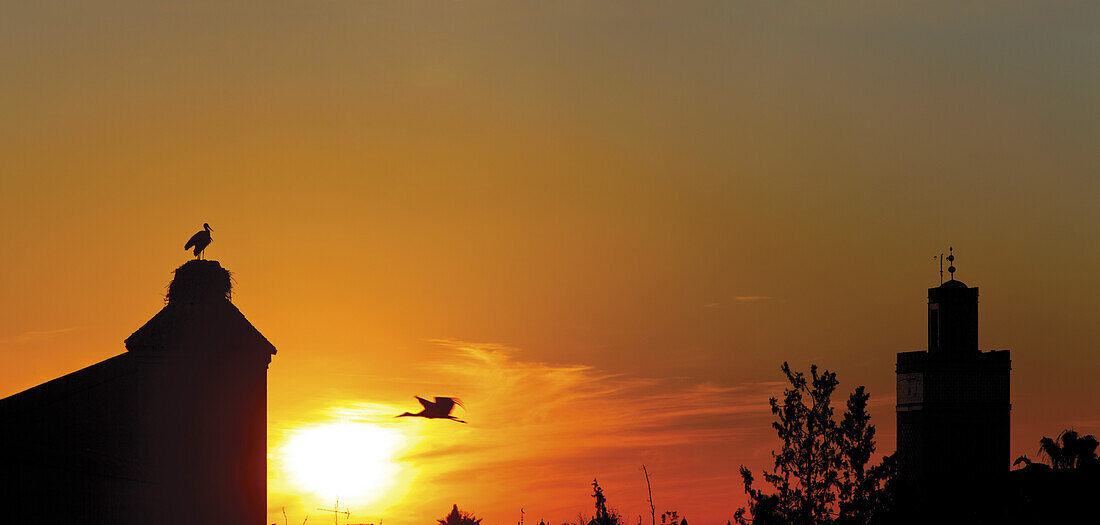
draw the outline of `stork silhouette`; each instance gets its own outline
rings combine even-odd
[[[460,399],[449,397],[435,397],[434,402],[417,396],[413,396],[419,401],[423,408],[420,412],[414,413],[406,412],[394,417],[423,417],[429,419],[449,419],[461,423],[467,423],[466,421],[460,420],[450,414],[456,404],[461,407],[465,408]]]
[[[198,232],[191,237],[185,246],[185,250],[189,249],[193,247],[196,258],[201,258],[202,254],[205,249],[212,241],[211,233],[212,229],[207,223],[203,223],[203,230]]]

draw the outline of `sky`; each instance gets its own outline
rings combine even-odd
[[[1100,397],[1094,388],[1099,355],[1100,223],[1100,36],[1095,2],[1048,2],[444,1],[329,1],[313,2],[5,2],[0,28],[0,397],[124,352],[122,341],[159,310],[172,270],[188,259],[182,244],[207,221],[215,230],[207,253],[235,274],[234,303],[278,349],[269,371],[269,518],[299,521],[335,498],[296,477],[294,450],[330,429],[351,428],[385,454],[359,458],[375,483],[343,498],[355,521],[409,524],[442,517],[454,503],[496,525],[542,519],[558,523],[592,512],[591,480],[598,477],[610,503],[631,519],[648,511],[642,465],[650,470],[656,511],[677,510],[693,522],[724,523],[745,502],[737,468],[765,469],[778,442],[769,429],[768,397],[782,392],[781,362],[805,370],[813,363],[837,372],[842,392],[867,385],[882,453],[894,450],[894,354],[926,347],[926,289],[939,283],[937,255],[953,245],[959,279],[981,288],[981,348],[1012,350],[1012,455],[1035,454],[1039,438],[1067,428],[1100,433]],[[392,420],[390,414],[418,408],[412,395],[462,397],[468,422]]]

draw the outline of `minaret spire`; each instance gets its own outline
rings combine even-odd
[[[956,271],[956,267],[952,264],[955,259],[952,253],[953,248],[949,246],[949,252],[947,260],[950,264],[948,270],[950,273],[951,280],[954,280],[954,272]],[[941,264],[941,284],[942,282],[942,262]]]

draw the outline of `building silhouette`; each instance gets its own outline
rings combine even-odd
[[[899,480],[909,502],[926,513],[940,515],[947,508],[964,508],[975,499],[977,491],[1002,477],[1010,468],[1010,355],[1008,350],[981,352],[978,345],[978,287],[971,287],[952,279],[928,290],[928,350],[897,353],[897,451]]]
[[[164,308],[124,341],[127,352],[0,400],[0,505],[5,523],[202,524],[263,524],[266,517],[266,370],[276,350],[230,301],[230,275],[217,261],[193,260],[176,269]]]

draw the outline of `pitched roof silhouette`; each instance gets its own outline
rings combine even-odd
[[[167,296],[168,302],[163,309],[125,340],[126,348],[132,352],[169,351],[185,345],[189,347],[196,343],[201,347],[204,341],[217,341],[219,345],[241,351],[263,352],[274,356],[276,349],[244,316],[229,300],[231,293],[230,274],[215,260],[192,260],[177,269]]]
[[[154,515],[166,525],[263,523],[266,507],[266,372],[275,348],[230,301],[231,275],[215,261],[195,260],[178,268],[168,290],[167,305],[125,340],[126,352],[0,400],[0,489],[0,505],[9,510],[4,522],[30,522],[40,517],[41,508],[49,508],[52,522],[142,524]],[[181,493],[187,496],[187,505],[177,506]]]

